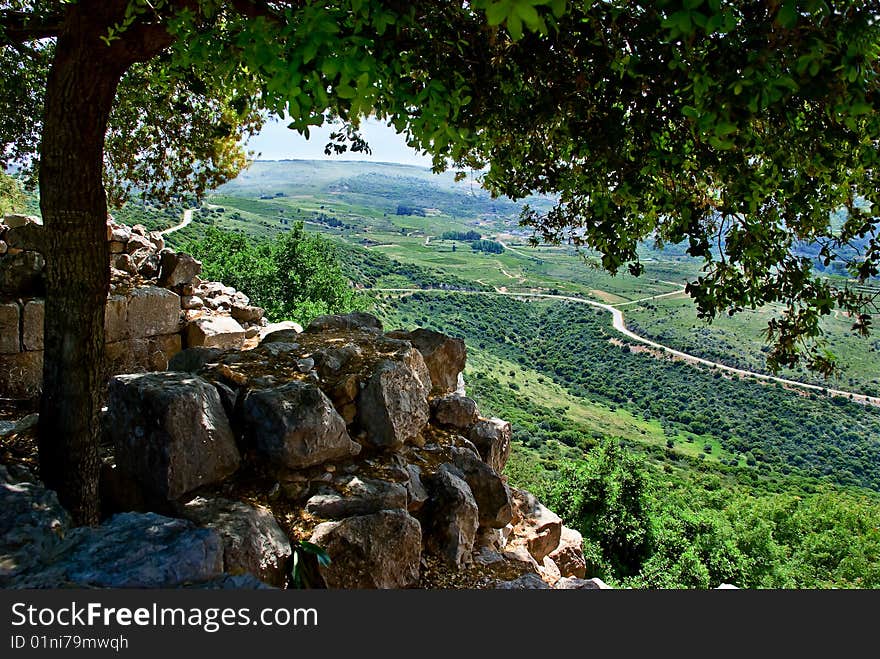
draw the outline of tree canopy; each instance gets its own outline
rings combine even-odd
[[[847,258],[856,283],[878,275],[878,88],[880,29],[874,0],[473,0],[469,2],[370,0],[0,0],[0,161],[21,164],[39,184],[47,238],[46,354],[43,401],[41,454],[50,484],[64,493],[80,488],[79,500],[96,472],[100,374],[104,301],[109,283],[104,223],[107,205],[138,189],[160,199],[187,192],[201,193],[234,175],[246,163],[240,144],[268,116],[284,117],[301,134],[329,119],[341,122],[329,151],[367,148],[357,133],[359,118],[372,113],[405,134],[410,145],[433,155],[435,168],[484,169],[483,183],[492,192],[518,198],[537,192],[558,195],[558,205],[546,215],[528,210],[522,219],[541,241],[565,240],[598,251],[605,268],[640,271],[636,249],[641,240],[688,242],[690,254],[705,260],[704,274],[687,288],[705,317],[771,302],[783,303],[787,311],[770,324],[771,365],[792,365],[806,354],[809,366],[828,371],[834,363],[810,341],[821,336],[820,318],[838,308],[853,315],[855,329],[867,333],[877,293],[814,275],[810,261],[791,250],[797,240],[820,244],[822,259]],[[846,209],[842,225],[832,225],[831,212]],[[77,518],[95,518],[87,506]]]

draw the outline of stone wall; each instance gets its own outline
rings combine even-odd
[[[173,356],[183,348],[194,346],[241,349],[257,342],[260,332],[275,330],[264,318],[263,309],[251,305],[246,295],[218,282],[203,281],[200,277],[201,263],[189,255],[166,249],[162,234],[147,231],[143,226],[127,227],[108,219],[107,232],[110,254],[111,288],[105,311],[105,334],[108,375],[137,372],[164,370]],[[45,263],[41,248],[43,227],[38,217],[8,214],[0,225],[0,398],[26,399],[40,395],[43,354],[44,292],[43,270]]]

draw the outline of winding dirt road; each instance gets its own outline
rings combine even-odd
[[[844,396],[860,403],[880,406],[880,398],[849,391],[833,389],[733,367],[679,351],[641,336],[628,329],[622,311],[614,306],[607,304],[570,296],[535,293],[472,291],[459,291],[449,290],[440,292],[475,295],[493,295],[524,298],[552,299],[585,304],[611,313],[613,328],[629,339],[689,362],[706,366],[741,376],[779,383],[790,387],[809,390],[830,395]],[[430,292],[430,289],[404,288],[374,288],[369,290],[378,292],[403,293]],[[681,293],[676,290],[674,294]],[[657,297],[671,294],[667,293]]]
[[[183,215],[182,220],[179,224],[173,226],[167,229],[160,231],[159,234],[163,236],[177,231],[184,228],[192,222],[193,216],[193,209],[188,209],[183,211]]]

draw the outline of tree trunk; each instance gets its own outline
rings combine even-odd
[[[40,164],[40,204],[47,237],[43,389],[40,407],[39,447],[41,477],[47,486],[57,491],[60,501],[80,524],[96,524],[99,518],[98,490],[100,425],[99,416],[105,380],[104,365],[104,309],[109,289],[109,259],[106,224],[107,207],[103,181],[103,153],[104,137],[118,82],[126,67],[109,57],[109,50],[98,37],[107,30],[93,25],[86,6],[68,11],[65,29],[58,39],[55,59],[47,82]]]

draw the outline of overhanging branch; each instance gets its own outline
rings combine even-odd
[[[63,19],[62,15],[37,16],[28,12],[5,11],[0,13],[0,43],[17,44],[58,36],[62,27]]]

